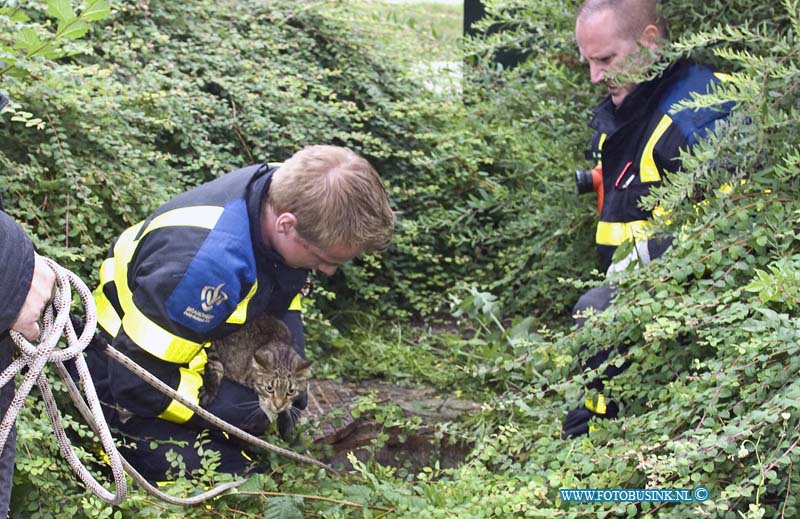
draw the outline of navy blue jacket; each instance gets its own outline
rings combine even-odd
[[[2,210],[2,199],[0,199],[0,299],[3,303],[0,307],[0,332],[5,334],[18,315],[30,288],[33,276],[34,264],[34,249],[31,241],[19,225]]]
[[[619,107],[615,107],[610,96],[604,99],[594,111],[590,126],[595,130],[591,153],[602,164],[604,200],[596,235],[597,248],[601,269],[605,271],[611,263],[615,248],[627,240],[641,241],[649,238],[647,227],[651,212],[639,207],[639,201],[664,180],[664,176],[680,168],[680,151],[688,149],[714,129],[715,122],[728,116],[733,104],[695,110],[672,110],[676,103],[691,99],[692,94],[705,94],[725,77],[706,67],[684,59],[673,64],[659,76],[636,86]],[[651,239],[649,259],[655,259],[666,247],[658,244],[661,240]]]
[[[95,292],[100,324],[111,338],[113,346],[191,400],[197,401],[205,359],[205,348],[211,340],[229,335],[254,316],[265,312],[288,321],[293,317],[296,325],[289,324],[302,355],[302,328],[299,324],[299,312],[289,312],[290,303],[304,285],[308,271],[287,266],[281,257],[265,245],[260,234],[260,217],[275,167],[262,164],[239,169],[173,198],[142,222],[128,229],[117,239],[101,269],[101,284]],[[159,417],[179,424],[196,419],[189,409],[154,389],[116,362],[109,359],[104,365],[92,364],[95,383],[106,386],[106,402],[124,408],[142,418]],[[242,399],[257,400],[251,389],[238,387],[226,392],[224,387],[209,408],[217,416],[238,426],[252,413],[238,405]]]
[[[9,328],[16,318],[24,303],[32,283],[35,259],[33,245],[20,226],[3,211],[2,197],[0,195],[0,300],[4,301],[0,306],[0,371],[4,370],[12,361],[15,350],[15,346],[8,333]],[[10,433],[0,457],[0,518],[7,515],[13,483],[16,441],[16,427]],[[0,416],[5,415],[13,399],[15,386],[13,379],[0,389]],[[3,104],[0,98],[0,106]]]

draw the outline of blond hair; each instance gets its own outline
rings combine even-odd
[[[293,213],[297,220],[297,231],[304,239],[321,248],[342,245],[361,248],[365,252],[387,249],[394,233],[395,216],[390,206],[387,194],[380,176],[368,161],[353,151],[342,147],[326,145],[313,145],[298,151],[275,172],[269,189],[267,202],[277,214]]]

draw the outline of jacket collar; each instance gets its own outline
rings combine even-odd
[[[594,110],[590,123],[590,127],[610,137],[617,131],[628,123],[638,120],[652,113],[661,96],[662,92],[672,83],[671,79],[679,75],[692,64],[689,60],[679,60],[668,67],[660,74],[649,80],[639,83],[625,98],[619,107],[614,106],[610,95],[606,96]]]
[[[297,284],[302,286],[308,274],[308,270],[289,267],[278,253],[267,246],[262,237],[260,226],[261,216],[273,175],[279,166],[271,166],[265,163],[260,166],[253,175],[247,190],[246,199],[251,236],[256,255],[257,261],[272,270],[281,271],[281,278],[278,283],[286,286]]]

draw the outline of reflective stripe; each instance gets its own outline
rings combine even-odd
[[[111,337],[116,337],[119,331],[121,325],[121,321],[116,311],[102,290],[102,286],[99,286],[93,293],[97,311],[98,323]]]
[[[605,141],[607,137],[607,134],[603,133],[602,133],[599,138],[597,148],[598,152],[600,152],[598,158],[597,156],[598,164],[602,164],[602,148]]]
[[[202,375],[205,371],[205,367],[208,359],[207,354],[207,348],[211,343],[207,342],[194,358],[189,363],[187,368],[180,368],[181,380],[176,391],[194,403],[199,404],[199,389],[202,385]],[[185,423],[195,413],[179,402],[173,400],[165,410],[159,417],[166,420],[177,423]]]
[[[202,344],[177,336],[161,327],[148,318],[135,307],[131,305],[131,308],[126,308],[122,320],[122,326],[125,332],[136,345],[151,354],[163,360],[174,363],[181,364],[187,363],[195,357],[202,346]]]
[[[114,263],[113,258],[106,258],[101,265],[99,276],[100,280],[100,285],[104,285],[109,282],[113,281]]]
[[[632,239],[637,241],[649,238],[650,234],[648,230],[650,223],[646,220],[637,220],[630,222],[606,222],[602,221],[598,222],[596,234],[596,243],[600,245],[614,246],[618,246],[628,240]]]
[[[202,385],[202,378],[200,374],[185,368],[180,368],[181,378],[177,391],[195,404],[199,404],[199,390]],[[158,417],[174,423],[184,423],[189,420],[194,413],[187,407],[175,400],[173,400],[169,405]]]
[[[603,394],[598,394],[594,399],[591,397],[587,397],[585,404],[586,408],[595,413],[601,415],[605,415],[607,411],[607,408]]]
[[[202,374],[205,372],[205,367],[207,363],[208,359],[207,352],[207,348],[211,345],[210,341],[203,344],[203,349],[201,349],[195,357],[189,362],[188,367],[189,370]]]
[[[233,313],[229,317],[225,322],[232,324],[244,324],[246,321],[248,304],[257,291],[258,285],[257,279],[246,296],[237,306]]]
[[[98,322],[103,329],[114,338],[118,333],[121,325],[121,321],[117,312],[103,291],[103,287],[107,284],[113,281],[114,262],[113,258],[108,258],[103,261],[100,270],[100,284],[93,292],[98,315]]]
[[[719,72],[715,72],[713,75],[722,82],[731,80],[732,76],[730,74]]]
[[[127,268],[140,241],[151,231],[170,226],[186,226],[213,229],[223,211],[223,207],[209,206],[196,206],[169,211],[153,219],[139,238],[135,239],[144,223],[140,223],[123,232],[114,247],[114,258],[113,278],[123,312],[122,327],[134,343],[149,353],[165,361],[182,364],[191,361],[203,346],[199,343],[182,338],[166,330],[148,318],[134,304],[133,295],[127,282]]]
[[[650,136],[643,150],[639,166],[640,170],[640,178],[642,182],[659,182],[661,179],[653,154],[655,146],[672,123],[672,119],[668,115],[664,115]]]
[[[302,309],[302,297],[300,293],[298,293],[293,299],[290,304],[288,310],[293,311],[301,311]]]
[[[219,206],[194,206],[192,207],[180,208],[166,212],[156,217],[150,222],[145,231],[139,239],[140,240],[150,232],[161,228],[178,226],[197,227],[207,229],[213,229],[222,214],[224,208]]]

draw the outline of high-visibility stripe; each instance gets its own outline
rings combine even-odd
[[[207,229],[213,229],[222,214],[224,208],[219,206],[193,206],[172,210],[164,213],[154,218],[149,224],[140,238],[141,239],[150,232],[165,227],[174,227],[178,226],[197,227]]]
[[[602,150],[603,145],[607,137],[607,134],[603,133],[600,136],[598,143],[598,150]]]
[[[597,164],[602,164],[602,148],[605,141],[608,135],[602,132],[599,137],[597,143],[596,152],[593,157],[597,160]]]
[[[199,390],[202,385],[202,378],[200,374],[185,368],[180,368],[181,377],[177,392],[186,397],[195,404],[199,404]],[[184,423],[190,419],[194,413],[187,407],[177,401],[173,400],[169,405],[158,417],[174,423]]]
[[[125,310],[122,320],[122,327],[130,339],[145,351],[163,360],[174,363],[183,364],[191,361],[201,348],[202,344],[182,338],[173,334],[156,324],[137,309],[133,307]]]
[[[607,408],[603,394],[599,394],[595,396],[597,398],[587,397],[585,404],[586,408],[595,413],[601,415],[605,415],[607,411]]]
[[[121,320],[116,310],[104,293],[103,288],[105,285],[113,281],[114,262],[113,258],[108,258],[103,261],[100,270],[100,283],[93,293],[98,315],[98,323],[110,336],[114,337],[118,334],[121,324]]]
[[[140,347],[149,353],[163,360],[170,362],[183,364],[192,360],[201,348],[201,344],[175,335],[161,327],[146,316],[133,303],[133,295],[127,282],[127,268],[134,254],[140,240],[153,230],[173,226],[186,226],[213,229],[223,211],[223,207],[209,206],[196,206],[169,211],[154,218],[140,236],[135,239],[143,224],[138,224],[126,230],[115,243],[113,258],[114,262],[113,279],[118,295],[123,314],[122,327],[130,338]]]
[[[102,290],[102,284],[93,293],[94,298],[97,311],[98,324],[112,337],[116,337],[121,326],[121,321],[116,311]]]
[[[602,221],[598,222],[596,234],[596,243],[600,245],[614,246],[618,246],[628,240],[632,239],[637,241],[649,238],[649,231],[650,223],[646,220],[638,220],[630,222],[606,222]]]
[[[104,285],[109,282],[113,281],[114,263],[113,258],[106,258],[101,265],[99,276],[100,280],[100,285]]]
[[[246,296],[237,306],[233,313],[229,317],[225,322],[232,324],[244,324],[246,321],[248,304],[257,291],[258,285],[257,279]]]
[[[653,153],[656,145],[672,123],[672,119],[668,115],[664,115],[650,136],[643,150],[639,166],[641,182],[651,183],[660,181],[661,179],[658,169],[656,165]]]
[[[301,311],[302,309],[302,298],[301,294],[298,293],[293,299],[290,304],[288,310],[293,311]]]
[[[189,370],[202,374],[205,372],[205,367],[207,363],[208,359],[207,352],[207,348],[211,345],[210,341],[203,344],[203,347],[193,359],[189,362],[188,367]]]

